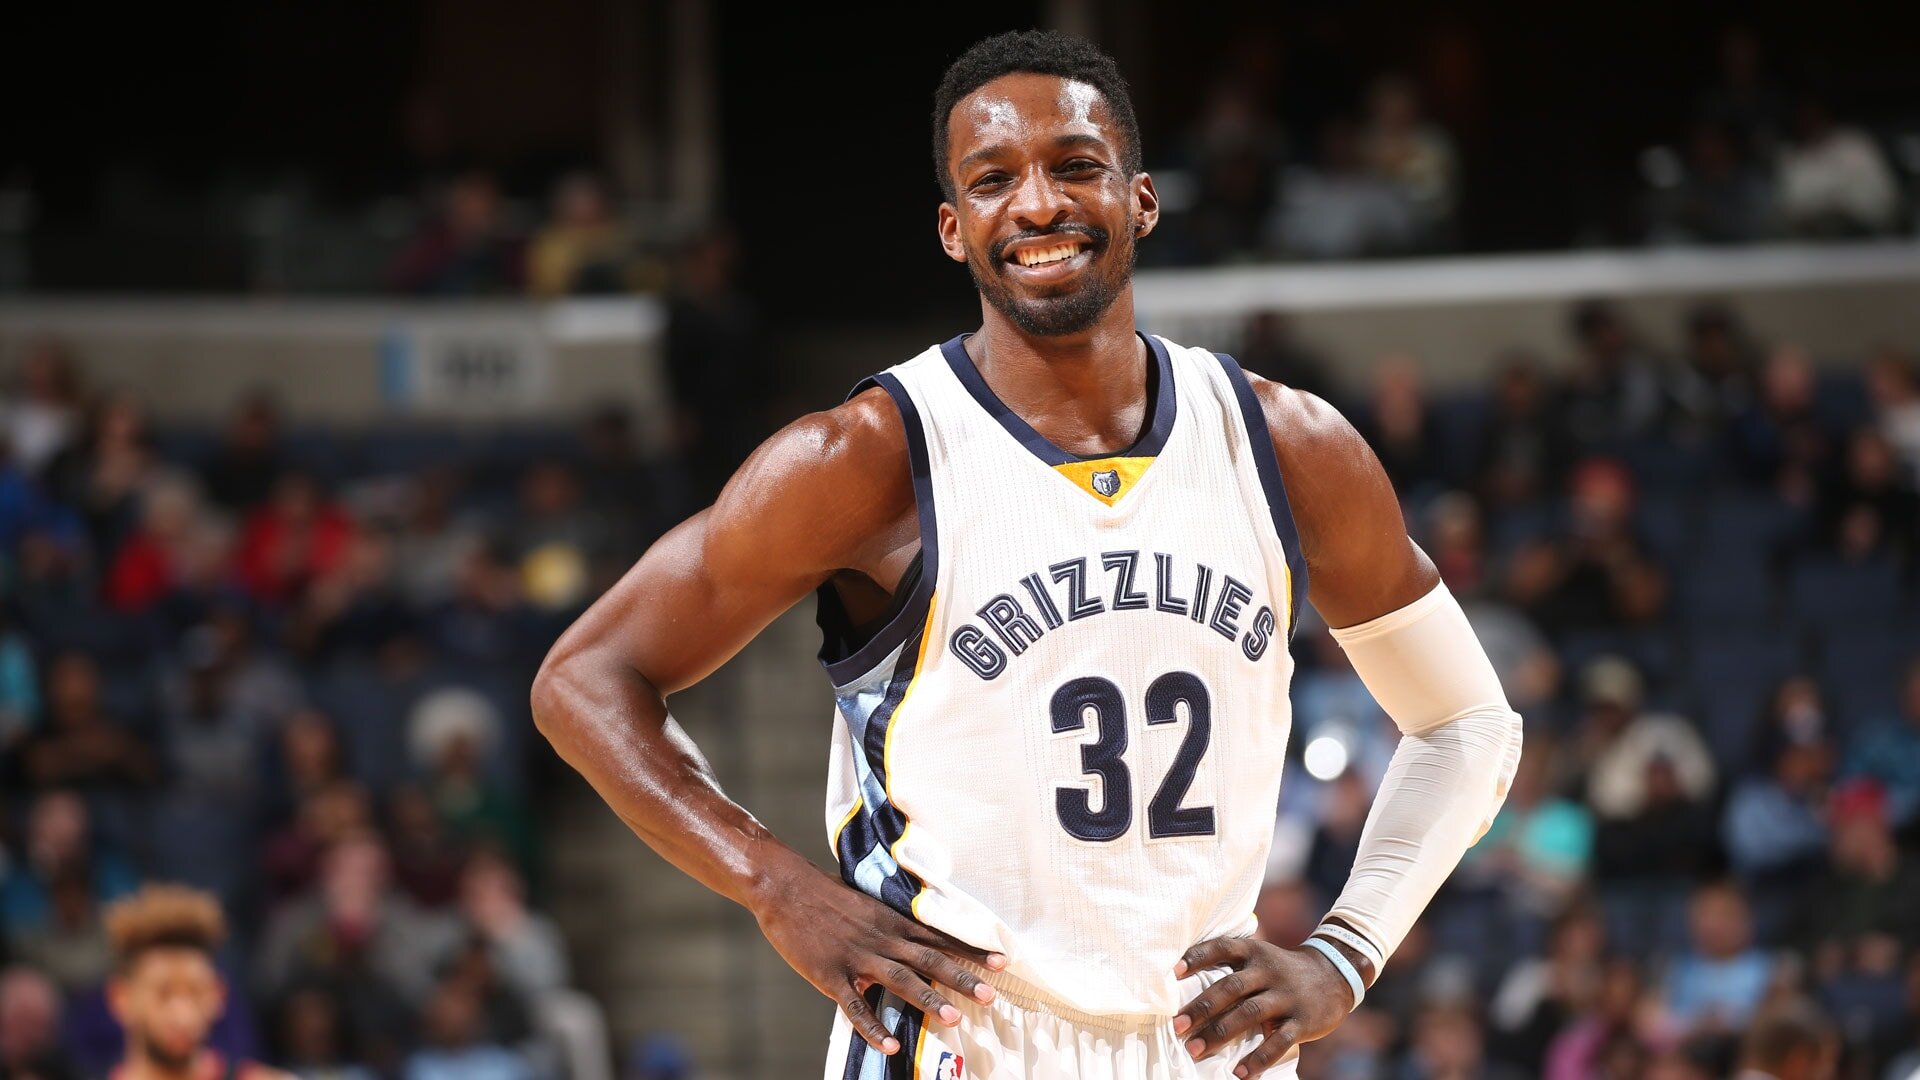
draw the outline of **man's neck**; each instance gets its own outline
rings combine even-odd
[[[966,341],[966,350],[995,394],[1043,434],[1062,443],[1090,440],[1112,447],[1125,444],[1137,434],[1145,411],[1147,354],[1135,331],[1132,297],[1130,288],[1087,330],[1073,335],[1029,336],[983,300],[983,327]]]
[[[197,1080],[201,1076],[206,1051],[197,1051],[181,1069],[174,1069],[154,1060],[138,1048],[131,1048],[122,1069],[115,1074],[114,1080]]]

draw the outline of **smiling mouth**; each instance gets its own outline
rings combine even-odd
[[[1010,260],[1025,268],[1036,268],[1067,260],[1087,249],[1089,245],[1085,240],[1077,238],[1066,238],[1051,246],[1043,247],[1030,247],[1017,250],[1010,256]]]

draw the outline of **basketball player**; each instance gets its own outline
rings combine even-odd
[[[151,885],[106,909],[105,924],[117,965],[107,985],[107,1003],[126,1036],[125,1059],[111,1074],[111,1080],[292,1080],[283,1073],[255,1064],[226,1061],[204,1043],[225,1008],[227,988],[215,965],[214,953],[226,935],[220,906],[210,895],[181,886]]]
[[[940,247],[970,270],[982,298],[981,326],[862,382],[843,406],[797,420],[755,451],[710,508],[670,532],[555,645],[532,691],[539,726],[642,838],[689,874],[751,910],[774,948],[839,1007],[827,1077],[1218,1077],[1292,1073],[1296,1045],[1326,1035],[1354,1007],[1443,879],[1496,812],[1519,755],[1519,724],[1457,604],[1410,540],[1380,464],[1347,422],[1314,397],[1247,375],[1229,358],[1136,332],[1130,271],[1160,212],[1124,83],[1112,61],[1089,44],[1055,33],[1015,33],[979,42],[945,73],[933,114]],[[1299,945],[1251,938],[1289,728],[1289,632],[1304,601],[1323,614],[1369,688],[1405,734],[1372,811],[1349,884],[1314,937]],[[841,873],[822,873],[723,794],[663,699],[706,676],[790,605],[817,589],[825,666],[837,698],[826,821]],[[811,196],[823,202],[884,177],[848,146]]]

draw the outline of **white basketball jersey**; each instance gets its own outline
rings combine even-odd
[[[877,632],[850,629],[829,587],[821,592],[826,664],[839,704],[831,755],[826,822],[846,881],[903,912],[975,946],[1006,953],[1011,974],[1090,1014],[1166,1016],[1178,1009],[1173,964],[1196,941],[1248,931],[1271,840],[1290,721],[1288,636],[1306,576],[1267,429],[1244,373],[1231,359],[1149,337],[1153,420],[1135,447],[1088,461],[1056,449],[994,396],[957,338],[867,381],[891,394],[906,423],[923,551]]]

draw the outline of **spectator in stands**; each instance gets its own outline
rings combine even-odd
[[[1278,205],[1266,228],[1271,246],[1287,257],[1313,259],[1347,258],[1407,252],[1418,245],[1421,233],[1421,220],[1405,189],[1397,182],[1370,169],[1361,135],[1348,118],[1333,118],[1322,126],[1317,164],[1287,171]]]
[[[483,1004],[475,990],[463,979],[450,978],[441,982],[427,1003],[423,1022],[428,1047],[413,1054],[405,1063],[404,1080],[534,1080],[525,1060],[504,1046],[482,1040]]]
[[[138,499],[138,525],[130,530],[111,557],[103,584],[106,603],[126,613],[147,612],[165,598],[181,580],[181,570],[191,558],[191,550],[205,524],[201,516],[198,493],[185,481],[168,479],[149,485]]]
[[[1751,157],[1734,132],[1717,122],[1695,122],[1687,137],[1683,169],[1674,187],[1656,189],[1652,195],[1652,239],[1658,243],[1699,244],[1736,244],[1756,242],[1776,233],[1778,215],[1773,181],[1769,171]]]
[[[1920,1077],[1920,952],[1909,958],[1906,968],[1904,997],[1908,1020],[1903,1041],[1895,1044],[1893,1056],[1883,1075],[1885,1080],[1915,1080]]]
[[[143,407],[127,395],[111,395],[94,404],[85,435],[48,463],[46,479],[48,488],[60,502],[73,509],[83,521],[95,552],[106,553],[116,550],[122,537],[138,522],[139,496],[151,483],[175,471],[155,457]]]
[[[1649,1017],[1641,976],[1635,964],[1627,957],[1615,956],[1605,962],[1598,987],[1582,1014],[1552,1040],[1541,1075],[1548,1080],[1589,1080],[1598,1076],[1611,1080],[1633,1080],[1644,1075],[1649,1048],[1658,1032]]]
[[[1552,534],[1521,547],[1509,564],[1505,595],[1557,639],[1572,631],[1642,626],[1656,621],[1666,608],[1667,588],[1665,573],[1645,551],[1633,528],[1636,492],[1629,471],[1616,461],[1592,458],[1576,467],[1568,480],[1570,499],[1565,523]]]
[[[1889,819],[1902,829],[1920,822],[1920,656],[1907,665],[1903,678],[1899,715],[1877,719],[1863,727],[1849,744],[1845,769],[1846,775],[1873,779],[1885,789]]]
[[[1815,411],[1815,378],[1811,359],[1801,347],[1787,343],[1773,349],[1761,373],[1757,402],[1736,420],[1732,434],[1734,459],[1751,482],[1769,489],[1794,506],[1805,508],[1811,504],[1819,479],[1832,457],[1834,439]]]
[[[133,870],[123,858],[95,842],[87,803],[70,791],[48,791],[32,802],[22,860],[0,881],[0,909],[9,936],[46,928],[54,916],[55,886],[67,878],[85,882],[97,903],[109,901],[131,892],[137,883]]]
[[[338,656],[372,656],[394,641],[410,636],[418,629],[416,613],[408,607],[394,575],[392,542],[384,531],[357,528],[346,542],[341,560],[312,579],[288,625],[289,646],[304,659],[323,662]]]
[[[551,611],[569,611],[597,594],[596,579],[609,573],[610,537],[605,518],[582,501],[578,475],[559,461],[546,461],[529,467],[522,477],[519,514],[508,528],[508,544],[519,561],[525,595],[538,607]]]
[[[528,287],[533,296],[549,298],[571,295],[613,294],[631,292],[636,286],[632,236],[614,212],[603,182],[592,173],[578,172],[563,177],[555,187],[550,220],[534,236],[528,256]]]
[[[1663,416],[1665,396],[1655,360],[1636,338],[1625,317],[1610,300],[1588,299],[1575,306],[1569,325],[1575,344],[1575,358],[1567,377],[1565,408],[1569,432],[1583,450],[1605,452],[1651,431]]]
[[[0,969],[0,1080],[77,1080],[79,1073],[68,1060],[60,1042],[61,998],[59,991],[42,973],[30,967],[20,965]]]
[[[1860,236],[1886,233],[1898,223],[1899,191],[1895,176],[1872,137],[1861,129],[1837,123],[1825,101],[1807,95],[1793,109],[1792,140],[1781,152],[1778,169],[1781,209],[1789,229],[1802,236]]]
[[[1886,971],[1882,960],[1920,947],[1920,884],[1920,862],[1900,850],[1889,823],[1884,792],[1871,781],[1852,781],[1836,791],[1833,799],[1831,865],[1812,891],[1807,907],[1810,942],[1816,972],[1829,977],[1839,968],[1863,963]]]
[[[500,713],[485,696],[465,687],[445,687],[431,693],[416,705],[409,719],[409,746],[428,795],[454,838],[470,846],[492,845],[510,854],[519,865],[527,866],[531,852],[531,825],[517,799],[488,775],[502,734]]]
[[[530,1002],[546,992],[565,987],[569,976],[562,938],[550,920],[526,907],[524,882],[511,862],[482,848],[470,859],[460,882],[459,909],[473,940],[483,944],[496,971],[505,984]]]
[[[1185,227],[1174,232],[1187,262],[1210,263],[1244,260],[1257,252],[1262,217],[1273,201],[1275,173],[1284,153],[1285,138],[1268,105],[1269,63],[1254,59],[1245,48],[1236,48],[1206,95],[1192,129],[1184,139],[1196,192],[1191,209],[1175,221]]]
[[[1672,400],[1669,424],[1674,436],[1691,442],[1716,439],[1733,420],[1750,406],[1753,396],[1754,353],[1748,334],[1737,314],[1723,303],[1711,302],[1695,306],[1686,316],[1685,363],[1674,375],[1669,386]]]
[[[393,538],[394,574],[404,596],[416,609],[427,609],[452,597],[469,556],[484,543],[478,523],[455,509],[461,483],[459,474],[450,467],[428,468],[412,478],[403,520]]]
[[[1830,1080],[1835,1074],[1840,1043],[1832,1025],[1810,1001],[1792,999],[1769,1007],[1757,1015],[1741,1049],[1739,1080]]]
[[[482,296],[521,292],[524,275],[524,252],[505,227],[498,185],[491,175],[475,171],[458,176],[446,191],[444,209],[408,246],[388,273],[391,286],[400,292],[445,296]]]
[[[674,444],[694,480],[694,502],[705,506],[752,449],[759,429],[757,411],[763,402],[754,395],[765,373],[757,311],[738,285],[739,243],[730,229],[717,226],[690,239],[678,253],[668,306],[664,352],[666,371],[677,412]]]
[[[1560,662],[1541,630],[1514,606],[1500,599],[1494,591],[1480,510],[1469,495],[1451,491],[1434,499],[1428,506],[1423,545],[1448,587],[1460,598],[1467,617],[1497,673],[1511,705],[1525,716],[1548,702],[1558,691],[1561,674]]]
[[[108,973],[113,958],[100,917],[100,898],[96,896],[95,882],[87,866],[75,865],[57,872],[49,888],[48,913],[43,923],[16,928],[6,938],[15,954],[52,978],[64,994],[70,998],[99,985]]]
[[[465,848],[454,836],[433,801],[417,785],[403,784],[392,791],[387,801],[387,831],[390,838],[394,881],[410,898],[423,907],[437,909],[448,907],[456,897],[467,858]]]
[[[31,650],[26,638],[15,631],[4,608],[0,606],[0,762],[4,762],[12,750],[38,726],[41,709],[39,684]]]
[[[230,417],[219,448],[201,468],[201,479],[207,494],[213,502],[231,512],[242,512],[268,500],[275,484],[287,467],[282,444],[280,411],[276,401],[269,394],[259,392],[247,396]]]
[[[64,343],[52,338],[39,338],[29,343],[16,376],[16,391],[0,404],[0,425],[11,460],[26,476],[35,477],[80,435],[82,395],[74,359]]]
[[[1767,71],[1762,43],[1749,26],[1731,25],[1722,30],[1716,48],[1716,82],[1701,93],[1695,103],[1694,115],[1707,122],[1725,126],[1746,150],[1769,155],[1783,136],[1788,102]]]
[[[425,614],[428,637],[442,656],[482,668],[521,663],[537,653],[537,628],[522,596],[520,574],[496,545],[479,545],[468,551],[460,568],[453,595]]]
[[[1481,435],[1475,455],[1475,487],[1484,503],[1495,512],[1541,503],[1560,489],[1573,456],[1565,420],[1560,412],[1556,391],[1541,372],[1537,359],[1522,352],[1505,358],[1495,379],[1491,417]]]
[[[341,781],[344,776],[344,755],[338,730],[329,716],[318,708],[304,705],[293,710],[277,728],[270,758],[266,768],[267,781],[266,819],[276,826],[290,822],[309,797]]]
[[[1458,194],[1458,162],[1450,135],[1424,117],[1419,92],[1411,80],[1399,75],[1386,75],[1375,81],[1368,94],[1366,122],[1361,136],[1362,152],[1371,170],[1396,185],[1415,216],[1419,247],[1430,249],[1449,244]]]
[[[1698,887],[1692,898],[1688,915],[1691,949],[1674,959],[1664,981],[1663,1000],[1667,1016],[1683,1030],[1738,1031],[1766,996],[1775,973],[1774,959],[1753,945],[1750,915],[1744,895],[1730,882],[1716,882]]]
[[[1380,359],[1373,372],[1373,389],[1362,430],[1401,497],[1423,495],[1442,480],[1439,470],[1439,447],[1419,377],[1417,361],[1407,354],[1390,354]]]
[[[1838,469],[1822,483],[1815,507],[1815,539],[1848,561],[1862,561],[1877,555],[1907,556],[1920,542],[1920,498],[1910,486],[1892,445],[1876,427],[1861,427],[1848,436]]]
[[[339,1003],[324,990],[316,986],[296,988],[279,1004],[276,1027],[277,1058],[300,1080],[379,1080],[371,1069],[355,1062],[345,1017]]]
[[[278,606],[297,599],[313,581],[340,567],[345,562],[356,528],[346,512],[325,497],[316,480],[303,472],[286,472],[276,481],[271,499],[250,514],[241,535],[236,553],[237,571],[250,596],[258,602]]]
[[[1467,1002],[1434,1003],[1422,1009],[1415,1018],[1408,1052],[1399,1069],[1393,1074],[1396,1080],[1517,1080],[1525,1074],[1497,1061],[1486,1060],[1484,1035],[1478,1014]]]
[[[1531,1075],[1539,1075],[1554,1037],[1592,1009],[1598,1000],[1605,972],[1605,928],[1599,912],[1578,902],[1566,908],[1556,921],[1541,954],[1524,955],[1504,974],[1489,1006],[1490,1023],[1499,1036],[1492,1044],[1492,1056]]]
[[[1268,309],[1250,315],[1243,329],[1242,342],[1237,358],[1245,369],[1298,390],[1330,399],[1338,392],[1328,373],[1326,359],[1298,338],[1294,320],[1283,311]]]
[[[1910,488],[1920,488],[1920,376],[1910,355],[1897,348],[1888,346],[1877,349],[1866,367],[1865,378],[1875,422],[1880,433],[1895,450],[1901,461],[1907,484]]]
[[[255,652],[251,646],[252,630],[244,616],[230,609],[212,621],[193,628],[179,642],[177,665],[170,666],[160,685],[161,726],[177,797],[189,797],[235,808],[252,807],[259,792],[258,755],[273,729],[303,703],[303,691],[294,675],[279,663]]]
[[[364,835],[374,823],[366,789],[349,780],[336,779],[304,794],[292,819],[268,837],[259,858],[269,901],[281,902],[308,892],[318,881],[329,852],[340,843]]]
[[[1732,870],[1752,886],[1766,880],[1795,879],[1820,862],[1828,842],[1825,811],[1828,785],[1833,771],[1833,751],[1819,722],[1781,728],[1769,774],[1745,778],[1734,787],[1723,818],[1722,835]],[[1811,681],[1803,679],[1788,683],[1779,696],[1799,694]]]
[[[57,655],[47,667],[47,724],[24,740],[19,752],[19,770],[25,784],[37,788],[70,787],[99,790],[124,790],[151,786],[161,777],[152,747],[135,735],[124,718],[109,714],[103,701],[98,665],[87,653],[72,651]]]

